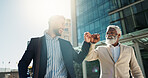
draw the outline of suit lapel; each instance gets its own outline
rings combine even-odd
[[[64,62],[67,68],[68,67],[71,65],[72,67],[73,62],[73,58],[72,51],[70,46],[67,42],[62,39],[59,38],[59,41],[62,54]]]
[[[44,36],[42,37],[41,38],[41,51],[40,60],[39,73],[39,78],[45,77],[43,76],[46,74],[47,60],[47,49],[45,36]]]
[[[120,54],[117,61],[115,62],[117,62],[121,59],[123,52],[123,46],[124,45],[120,44]],[[107,46],[108,53],[113,62],[115,63],[114,59],[113,58],[112,53],[109,46]]]
[[[63,59],[65,54],[64,51],[65,53],[64,48],[62,45],[63,43],[62,39],[59,38],[60,48],[62,53]]]
[[[115,64],[115,62],[113,58],[112,53],[109,46],[107,46],[107,51],[110,57]]]
[[[74,69],[73,65],[73,61],[72,48],[70,44],[66,41],[62,39],[59,38],[59,41],[61,50],[63,57],[64,63],[67,70],[68,75],[69,74],[67,78],[76,78],[75,77]],[[70,77],[70,76],[71,76],[72,77]]]
[[[34,78],[38,78],[39,74],[39,70],[40,60],[40,55],[41,51],[40,53],[41,49],[41,38],[39,38],[37,42],[37,47],[35,48],[37,48],[36,52],[36,56],[35,61],[36,61],[34,74]]]
[[[59,38],[60,47],[64,61],[65,65],[66,65],[68,61],[66,61],[69,54],[70,55],[69,53],[71,52],[67,52],[68,48],[64,48],[69,45],[66,45],[66,42],[65,44],[63,40]],[[64,44],[64,45],[63,46],[63,44]]]

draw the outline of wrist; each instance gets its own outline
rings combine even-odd
[[[89,42],[84,40],[84,42],[89,43],[91,42]]]
[[[94,42],[89,42],[92,44],[97,44]]]

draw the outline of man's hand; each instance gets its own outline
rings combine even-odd
[[[88,43],[90,43],[91,38],[91,34],[89,32],[85,32],[84,35],[84,40]]]
[[[90,36],[92,37],[91,38],[90,42],[92,43],[96,43],[100,41],[100,34],[94,34]]]

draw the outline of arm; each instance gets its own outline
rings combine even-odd
[[[99,57],[97,52],[99,48],[98,46],[95,50],[95,45],[97,44],[91,44],[91,46],[89,50],[89,52],[86,58],[84,59],[87,61],[93,61],[98,59]]]
[[[26,78],[27,76],[27,70],[30,63],[32,59],[34,54],[33,55],[34,51],[33,45],[33,41],[31,38],[31,40],[28,46],[27,45],[27,50],[25,52],[23,56],[19,62],[18,67],[19,74],[19,78]]]
[[[141,70],[136,59],[134,51],[132,47],[131,48],[131,53],[132,51],[130,63],[130,67],[132,74],[134,77],[135,78],[144,78]]]
[[[90,45],[91,44],[84,41],[80,52],[76,52],[72,47],[73,59],[73,60],[77,62],[78,63],[82,63],[89,51]]]
[[[98,34],[91,35],[89,32],[85,32],[84,35],[84,40],[85,40],[82,46],[82,48],[79,54],[76,54],[78,53],[73,50],[74,60],[79,63],[83,63],[82,62],[85,58],[89,51],[90,47],[90,42],[93,43],[98,43],[96,42],[100,41],[100,35]]]

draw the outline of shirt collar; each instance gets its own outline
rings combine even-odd
[[[60,39],[59,38],[59,36],[57,36],[53,38],[46,32],[44,34],[46,38],[46,39],[53,40],[55,39],[56,40]]]
[[[120,43],[119,42],[117,46],[114,46],[116,47],[120,47]],[[113,45],[109,44],[108,46],[110,47],[114,47]]]

